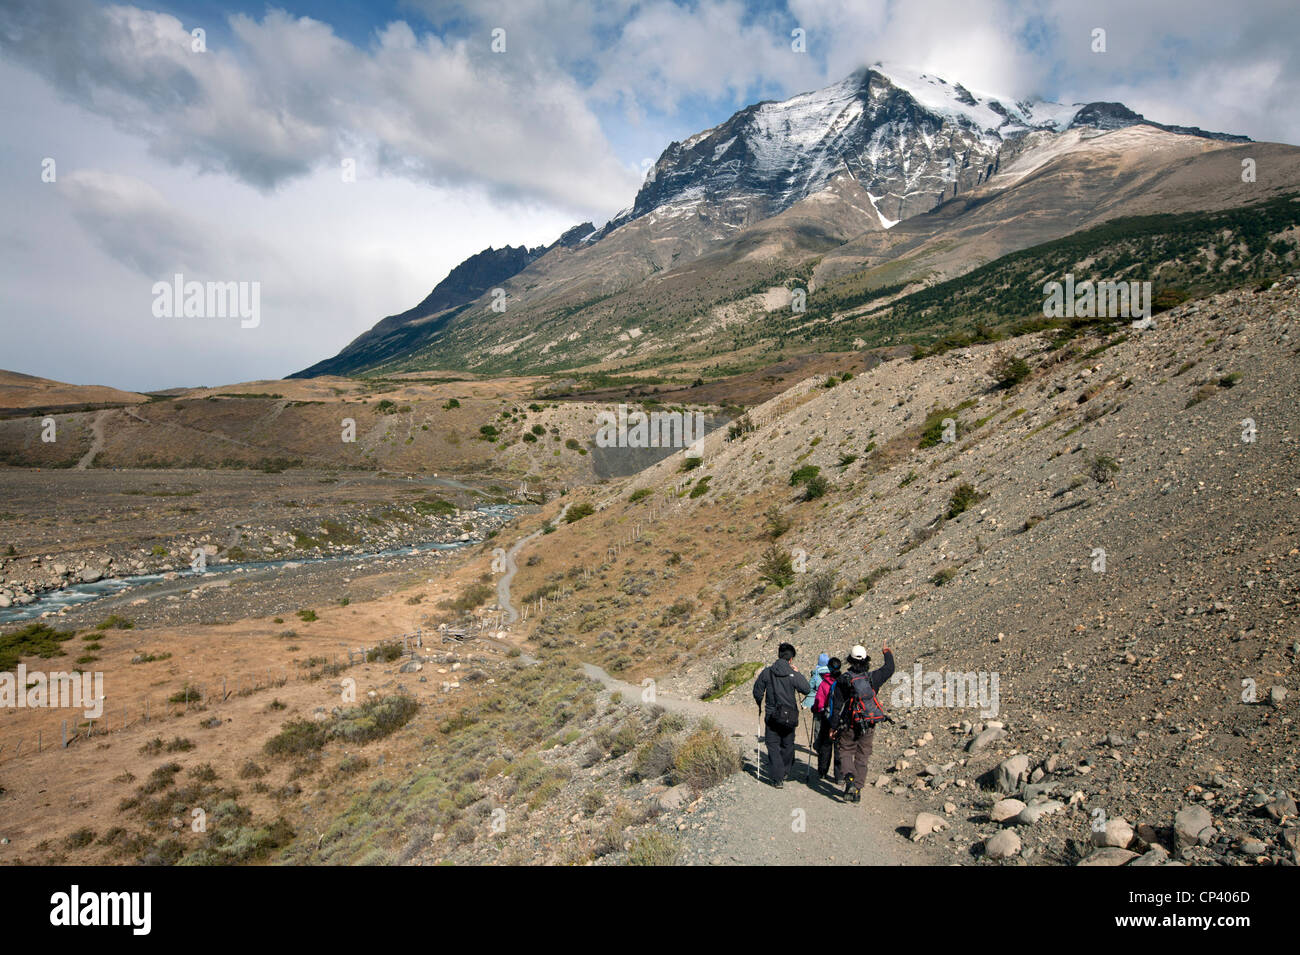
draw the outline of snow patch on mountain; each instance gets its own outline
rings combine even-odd
[[[1064,130],[1083,106],[1031,101],[1018,102],[1005,100],[993,94],[973,91],[959,83],[950,83],[942,78],[893,64],[877,64],[872,70],[888,79],[891,84],[907,93],[923,108],[950,121],[963,122],[978,129],[1006,134],[1037,128],[1047,128],[1059,132]]]

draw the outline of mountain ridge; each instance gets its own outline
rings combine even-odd
[[[647,301],[658,278],[730,247],[741,259],[802,261],[863,236],[882,233],[986,186],[1024,157],[1068,139],[1081,149],[1089,138],[1142,127],[1216,148],[1251,142],[1245,137],[1153,122],[1121,104],[1102,101],[1071,105],[993,96],[928,74],[875,64],[823,89],[747,106],[719,124],[668,146],[648,173],[632,204],[597,229],[590,222],[575,226],[548,247],[489,249],[461,263],[414,309],[383,319],[337,354],[294,375],[362,373],[413,361],[456,364],[471,346],[478,355],[513,355],[511,371],[536,370],[543,355],[564,354],[595,325],[578,319],[603,300],[644,286],[646,307],[621,310],[661,315],[664,309]],[[495,286],[507,291],[511,315],[489,308],[485,296]],[[632,343],[642,333],[631,323],[606,337]],[[741,240],[753,232],[756,240],[747,252]],[[609,355],[628,351],[614,344]],[[764,270],[755,266],[750,282]]]

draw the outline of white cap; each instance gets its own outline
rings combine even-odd
[[[863,660],[867,658],[867,650],[861,645],[854,645],[850,651],[849,655],[850,659],[857,660]]]

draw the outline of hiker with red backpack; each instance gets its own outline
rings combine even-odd
[[[875,694],[895,672],[894,656],[886,644],[883,648],[884,666],[869,672],[870,658],[862,645],[856,645],[850,650],[848,667],[835,683],[833,710],[833,729],[831,734],[838,748],[838,771],[845,784],[845,801],[860,802],[862,784],[872,750],[875,728],[878,723],[889,720]]]
[[[834,711],[834,687],[841,673],[841,660],[833,657],[827,661],[827,671],[816,688],[812,710],[816,731],[814,749],[817,755],[818,779],[825,779],[832,772],[835,742],[831,734]]]
[[[791,663],[796,654],[794,646],[783,642],[778,649],[778,659],[760,673],[754,684],[753,696],[760,709],[765,708],[765,741],[768,753],[769,779],[774,788],[783,788],[783,783],[794,761],[796,745],[796,735],[800,722],[799,698],[807,695],[810,689],[807,679]]]

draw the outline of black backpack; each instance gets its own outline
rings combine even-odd
[[[775,679],[781,678],[788,679],[790,674],[778,675],[769,671],[770,677],[767,692],[768,701],[766,717],[774,726],[786,731],[798,728],[800,720],[797,708],[793,704],[780,702],[775,693]]]
[[[840,728],[852,728],[855,738],[867,729],[888,718],[881,707],[874,688],[871,683],[869,673],[851,674],[845,682],[846,688],[846,704],[839,720]]]

